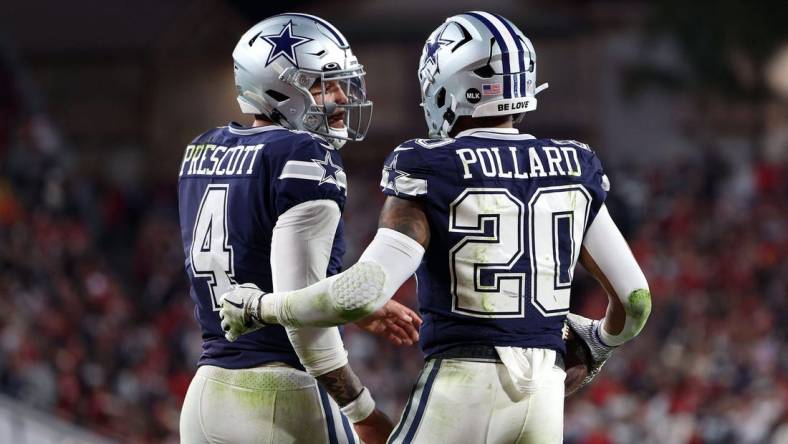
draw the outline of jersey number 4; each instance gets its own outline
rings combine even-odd
[[[234,280],[233,249],[228,240],[227,212],[228,204],[229,184],[214,184],[208,186],[202,198],[194,225],[190,256],[192,270],[195,276],[208,278],[208,284],[214,311],[219,311],[218,298],[235,284]]]
[[[526,206],[508,190],[503,188],[468,188],[450,205],[449,232],[467,234],[449,250],[449,260],[453,312],[475,317],[494,318],[515,318],[524,316],[524,301],[529,293],[531,303],[544,317],[568,314],[571,282],[590,208],[591,196],[582,185],[539,187]],[[525,270],[530,270],[530,287],[526,293],[527,276]],[[521,263],[527,247],[529,264]]]

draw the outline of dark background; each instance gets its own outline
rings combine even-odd
[[[594,385],[567,400],[565,435],[568,443],[788,443],[787,267],[788,39],[788,11],[784,2],[581,1],[293,1],[285,3],[207,0],[141,1],[13,2],[0,12],[0,392],[27,406],[122,442],[177,442],[178,412],[201,346],[187,291],[175,202],[176,173],[185,145],[198,133],[231,120],[250,123],[235,104],[231,52],[239,36],[257,21],[279,12],[296,11],[320,15],[342,30],[368,73],[367,82],[375,108],[368,139],[342,149],[350,183],[347,213],[350,265],[373,235],[382,195],[377,188],[383,157],[402,140],[426,135],[416,75],[423,40],[449,15],[481,8],[508,16],[531,39],[537,52],[538,80],[551,85],[539,98],[539,110],[527,115],[520,128],[539,137],[582,140],[598,152],[613,183],[608,205],[642,265],[652,289],[654,312],[642,336],[616,353]],[[422,362],[418,350],[390,347],[350,326],[345,337],[352,362],[385,411],[397,418]],[[593,280],[579,270],[574,283],[573,311],[602,317],[607,298]],[[415,307],[412,282],[399,291],[398,299]]]

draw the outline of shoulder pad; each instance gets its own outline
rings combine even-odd
[[[413,142],[418,145],[427,149],[432,149],[437,148],[448,145],[454,142],[456,140],[452,138],[443,138],[441,139],[413,139]]]
[[[394,149],[394,151],[404,151],[416,148],[432,149],[441,147],[452,143],[456,140],[452,138],[432,139],[426,139],[418,138],[416,139],[411,139],[401,143],[401,144]]]
[[[334,151],[334,148],[324,140],[307,132],[289,130],[280,138],[272,141],[267,144],[266,148],[268,155],[274,158],[284,158],[284,159],[314,155],[328,151]]]
[[[315,134],[306,131],[296,130],[287,130],[300,137],[296,141],[305,143],[311,141],[313,141],[323,148],[330,150],[334,150],[335,148],[323,138]]]
[[[555,144],[560,146],[562,145],[564,146],[569,145],[593,152],[593,150],[586,144],[573,140],[565,140],[553,139],[549,139],[551,142]]]
[[[208,130],[200,134],[193,139],[190,144],[195,144],[202,143],[216,135],[222,133],[226,126],[216,127]]]

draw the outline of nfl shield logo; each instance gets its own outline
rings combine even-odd
[[[502,94],[502,85],[499,83],[494,83],[492,84],[483,84],[482,87],[482,94],[485,95],[498,95]]]

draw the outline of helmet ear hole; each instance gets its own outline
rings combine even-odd
[[[436,95],[436,104],[438,108],[442,108],[445,104],[446,91],[445,88],[441,88]]]
[[[486,65],[476,69],[472,72],[478,76],[482,78],[489,78],[494,77],[495,73],[493,69],[490,65],[489,63]]]
[[[270,89],[265,91],[265,94],[269,96],[277,102],[282,102],[288,100],[289,98],[288,96],[275,90]]]

